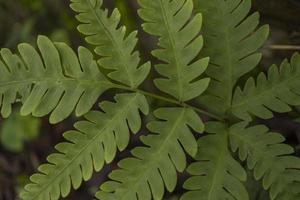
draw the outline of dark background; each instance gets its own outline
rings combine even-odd
[[[77,21],[74,18],[74,14],[68,7],[69,1],[65,0],[0,0],[0,47],[15,50],[18,44],[22,42],[27,42],[35,45],[36,37],[40,34],[49,36],[53,41],[64,41],[70,45],[75,49],[80,45],[87,46],[81,36],[76,30]],[[12,200],[17,199],[17,194],[27,182],[29,175],[33,173],[40,164],[44,162],[47,155],[54,151],[54,145],[61,141],[63,132],[72,128],[72,125],[75,120],[73,116],[63,122],[53,126],[48,124],[48,117],[39,120],[40,125],[35,127],[39,134],[33,138],[25,137],[16,127],[24,127],[24,119],[19,120],[13,119],[1,119],[0,128],[0,134],[4,135],[7,128],[2,128],[5,124],[9,123],[13,125],[10,131],[20,139],[17,149],[9,146],[13,145],[3,141],[0,144],[0,200]],[[271,34],[269,39],[263,49],[264,58],[259,67],[264,71],[269,65],[274,63],[279,64],[285,58],[289,58],[294,51],[300,51],[300,0],[253,0],[253,11],[260,11],[262,18],[262,24],[270,24],[271,28]],[[278,131],[287,137],[287,142],[296,148],[296,154],[299,155],[300,151],[300,125],[296,120],[300,115],[296,108],[290,115],[276,115],[275,119],[261,122],[269,126],[272,130]],[[140,29],[140,21],[137,16],[136,11],[137,7],[136,0],[104,0],[106,6],[110,9],[117,6],[124,15],[123,21],[129,28],[129,30]],[[97,189],[98,185],[106,179],[106,174],[110,171],[109,167],[105,167],[102,174],[95,174],[92,180],[83,184],[81,188],[77,191],[73,191],[67,199],[71,200],[92,199],[94,193]],[[152,59],[149,55],[149,50],[154,48],[154,39],[140,31],[141,40],[138,47],[142,53],[143,59]],[[267,200],[268,199],[256,186],[257,183],[249,181],[248,186],[253,199]],[[172,196],[167,194],[166,199],[178,199],[176,194]],[[178,189],[176,193],[183,192]],[[115,163],[110,165],[115,168]],[[16,139],[12,137],[12,143]],[[131,145],[135,145],[135,139]],[[31,121],[35,119],[25,119]],[[181,183],[184,178],[180,178]]]

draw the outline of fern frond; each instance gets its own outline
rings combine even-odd
[[[101,186],[102,191],[99,191],[96,195],[97,198],[105,200],[149,200],[153,199],[158,200],[162,199],[164,194],[164,184],[169,192],[174,191],[177,181],[177,171],[182,172],[186,167],[186,157],[184,151],[193,157],[197,152],[197,143],[190,129],[191,128],[199,133],[203,131],[204,127],[202,121],[193,110],[186,108],[160,108],[154,112],[155,116],[160,120],[148,123],[148,128],[153,134],[147,136],[141,137],[141,141],[148,147],[137,147],[131,151],[134,158],[127,158],[117,163],[121,169],[115,170],[108,176],[115,181],[108,181]]]
[[[195,60],[203,46],[203,38],[199,34],[202,23],[202,17],[200,13],[191,19],[193,8],[193,4],[192,0],[150,0],[140,0],[138,1],[142,8],[139,10],[139,14],[145,21],[143,27],[145,31],[153,35],[159,36],[159,45],[160,49],[155,50],[151,53],[156,57],[165,63],[156,65],[156,71],[165,78],[156,79],[154,82],[157,87],[164,92],[169,94],[181,101],[187,101],[197,97],[205,91],[209,83],[209,78],[204,78],[199,80],[199,76],[206,70],[209,59],[207,58]]]
[[[213,111],[220,114],[224,114],[231,107],[233,89],[239,78],[257,66],[261,58],[261,53],[255,52],[262,46],[268,35],[269,29],[267,25],[257,28],[259,21],[259,15],[257,12],[248,16],[248,14],[251,8],[251,0],[197,0],[197,6],[196,10],[202,13],[204,17],[203,26],[204,48],[201,55],[210,57],[210,63],[206,72],[208,76],[212,78],[211,83],[205,95],[200,97],[198,102],[209,108]]]
[[[253,170],[253,173],[256,180],[262,179],[262,184],[265,190],[270,189],[270,196],[272,200],[276,199],[281,200],[294,200],[300,198],[300,159],[291,155],[294,151],[293,148],[283,143],[285,139],[281,134],[269,132],[268,128],[262,125],[250,127],[247,127],[247,122],[243,122],[235,125],[230,128],[230,141],[232,149],[234,152],[238,151],[239,157],[242,161],[247,160],[247,164],[249,169]]]
[[[129,142],[129,134],[130,130],[134,133],[138,132],[141,126],[141,120],[139,110],[145,114],[148,114],[148,104],[146,99],[143,95],[136,93],[131,93],[127,94],[120,94],[115,97],[116,102],[101,102],[100,107],[104,112],[94,111],[90,112],[85,116],[87,120],[75,123],[76,130],[65,132],[64,137],[68,142],[59,143],[56,147],[58,153],[51,154],[47,159],[50,164],[44,164],[39,167],[39,173],[33,175],[30,179],[33,182],[25,187],[25,192],[20,196],[25,200],[56,200],[61,196],[66,197],[70,191],[71,187],[77,189],[81,184],[83,180],[87,180],[91,178],[94,169],[99,172],[102,169],[104,162],[109,163],[114,159],[117,149],[124,150]]]
[[[37,43],[41,56],[30,44],[20,44],[18,48],[20,55],[14,54],[8,49],[1,49],[0,71],[1,75],[0,79],[1,113],[3,117],[8,117],[11,112],[12,104],[18,101],[22,101],[21,114],[24,115],[32,114],[35,116],[40,117],[48,114],[52,111],[50,118],[50,123],[56,123],[68,117],[76,107],[76,115],[82,115],[89,111],[100,95],[108,89],[113,87],[112,83],[106,79],[99,69],[96,62],[93,60],[93,56],[86,48],[80,47],[78,50],[78,57],[70,47],[63,43],[52,43],[46,36],[39,36]]]
[[[137,37],[136,39],[137,31],[133,32],[126,36],[126,26],[119,26],[121,16],[119,11],[116,8],[109,17],[108,15],[108,11],[101,8],[103,1],[101,0],[71,0],[71,7],[75,12],[79,13],[76,17],[82,24],[78,26],[78,30],[86,36],[86,41],[96,47],[95,52],[102,57],[97,61],[101,66],[111,71],[108,75],[110,78],[133,88],[135,88],[143,82],[149,73],[150,69],[150,62],[146,63],[139,67],[140,60],[138,51],[134,51],[137,43]]]
[[[181,200],[215,200],[219,199],[236,200],[246,200],[250,198],[243,184],[247,177],[246,173],[242,166],[232,157],[228,147],[228,128],[224,123],[211,122],[206,124],[206,131],[209,135],[202,137],[198,140],[198,153],[196,157],[197,162],[192,163],[187,170],[192,176],[184,183],[184,188],[192,191],[187,192],[182,196]]]
[[[281,66],[279,68],[275,65],[271,66],[268,71],[267,76],[263,73],[259,74],[256,81],[252,78],[248,79],[243,90],[243,91],[239,88],[236,89],[233,100],[232,109],[233,114],[241,119],[248,121],[252,120],[251,114],[259,117],[264,119],[268,119],[273,117],[272,111],[282,113],[291,111],[291,107],[288,105],[296,106],[300,106],[300,55],[296,53],[291,59],[291,64],[286,60],[282,62]]]

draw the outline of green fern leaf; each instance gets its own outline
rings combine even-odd
[[[143,82],[149,73],[150,69],[150,62],[146,63],[139,67],[140,60],[138,51],[134,51],[137,41],[136,37],[137,33],[136,31],[131,33],[125,37],[126,33],[126,28],[123,26],[119,27],[121,15],[116,8],[108,18],[108,11],[101,9],[103,1],[101,0],[71,0],[71,8],[75,11],[79,13],[76,17],[82,24],[78,26],[78,30],[86,36],[86,41],[91,44],[96,46],[95,51],[98,55],[103,56],[97,61],[101,66],[111,71],[108,76],[114,80],[135,88]]]
[[[152,198],[156,200],[163,198],[164,190],[164,184],[169,192],[174,191],[177,181],[176,171],[182,172],[186,167],[186,159],[184,149],[189,155],[194,156],[197,152],[197,143],[190,129],[191,128],[198,132],[202,132],[204,128],[202,121],[193,110],[186,108],[160,108],[153,113],[159,120],[148,123],[148,128],[153,134],[146,136],[142,136],[141,141],[148,147],[137,147],[132,150],[133,158],[127,158],[119,162],[118,166],[122,169],[115,170],[110,174],[110,178],[114,180],[104,183],[101,187],[102,191],[97,193],[96,197],[102,200],[130,200],[151,200]]]
[[[247,16],[251,8],[251,0],[196,0],[197,4],[196,10],[202,13],[204,17],[203,26],[204,48],[201,55],[210,57],[210,63],[206,72],[208,76],[212,78],[211,83],[205,95],[199,98],[199,102],[215,112],[221,114],[225,114],[231,106],[232,98],[232,92],[235,85],[239,78],[257,66],[261,58],[261,53],[256,53],[256,50],[262,46],[268,35],[269,30],[268,26],[263,26],[257,29],[259,22],[259,14],[255,13]]]
[[[76,189],[80,186],[83,180],[88,181],[91,177],[94,169],[99,172],[102,169],[104,162],[109,163],[114,159],[117,149],[121,151],[125,149],[129,141],[129,133],[130,129],[134,133],[138,132],[141,126],[141,122],[139,110],[146,114],[148,113],[148,104],[146,98],[140,94],[130,93],[132,94],[120,94],[115,97],[116,103],[108,102],[103,102],[99,105],[103,112],[96,111],[90,112],[85,116],[87,121],[76,122],[75,126],[76,130],[65,132],[64,137],[68,142],[61,143],[56,146],[58,153],[51,154],[47,159],[50,164],[44,164],[39,167],[39,173],[35,174],[30,178],[32,182],[25,187],[25,192],[20,196],[25,200],[56,200],[61,196],[66,197],[69,193],[72,186]]]
[[[273,117],[272,111],[282,113],[291,111],[291,107],[288,105],[296,106],[300,105],[300,55],[295,53],[289,64],[287,60],[283,62],[279,68],[275,64],[269,68],[267,76],[263,73],[258,76],[256,81],[252,78],[248,79],[243,90],[243,91],[239,88],[236,89],[233,100],[232,109],[232,113],[236,116],[247,121],[251,121],[252,119],[250,114],[257,116],[264,119],[268,119]]]
[[[92,55],[86,48],[80,47],[78,51],[79,59],[70,47],[63,43],[57,43],[53,44],[46,36],[39,36],[37,43],[39,49],[42,57],[39,54],[33,47],[28,44],[20,44],[18,47],[20,55],[13,54],[9,49],[2,49],[0,53],[2,58],[0,62],[0,72],[2,75],[0,79],[1,109],[1,113],[3,117],[8,117],[11,112],[12,104],[18,101],[22,101],[21,114],[24,115],[32,114],[35,116],[40,117],[48,114],[52,111],[50,118],[50,123],[56,123],[68,117],[76,107],[76,114],[79,116],[88,112],[101,94],[105,91],[114,86],[101,73]]]
[[[247,160],[247,164],[249,169],[253,170],[253,173],[256,180],[262,179],[262,184],[265,189],[270,189],[270,194],[271,200],[277,199],[280,200],[295,200],[300,198],[300,159],[290,155],[294,152],[292,147],[282,143],[285,139],[280,134],[269,132],[268,128],[262,125],[247,128],[248,122],[242,122],[235,125],[230,128],[230,141],[232,149],[234,152],[238,151],[241,161]]]
[[[161,0],[140,0],[138,1],[142,8],[139,11],[139,15],[147,22],[142,25],[145,31],[153,35],[159,36],[159,45],[161,49],[154,50],[152,53],[155,57],[164,62],[165,63],[156,65],[156,70],[165,78],[159,78],[154,81],[156,86],[161,90],[173,96],[181,101],[186,101],[197,97],[205,91],[209,83],[209,78],[199,79],[199,76],[205,71],[209,60],[208,58],[194,60],[198,55],[203,45],[203,37],[198,35],[201,29],[202,19],[201,14],[198,14],[190,20],[193,9],[193,4],[192,0],[175,0],[171,1]]]
[[[123,151],[128,145],[131,133],[136,134],[141,130],[142,122],[141,113],[148,114],[149,108],[146,96],[177,106],[159,108],[153,112],[156,119],[149,122],[147,128],[150,134],[141,136],[142,146],[135,147],[131,152],[132,156],[118,162],[118,169],[112,171],[109,176],[110,180],[103,183],[95,197],[102,200],[162,200],[166,191],[173,192],[177,184],[178,173],[183,173],[186,169],[191,176],[184,184],[184,188],[188,190],[180,199],[185,200],[250,200],[245,184],[247,174],[241,163],[247,165],[249,174],[253,171],[254,179],[262,183],[262,188],[269,191],[271,200],[293,200],[300,199],[300,159],[291,155],[294,149],[284,143],[284,139],[279,133],[272,133],[264,126],[247,126],[254,116],[266,119],[273,117],[273,112],[283,113],[290,111],[292,106],[300,106],[300,55],[295,53],[290,62],[284,61],[279,68],[275,65],[270,68],[267,75],[261,72],[256,81],[251,77],[246,83],[244,89],[236,86],[239,80],[256,67],[261,59],[261,53],[257,52],[262,46],[269,32],[268,26],[259,27],[259,13],[249,14],[252,0],[138,0],[140,7],[138,14],[144,20],[143,29],[151,35],[158,37],[157,49],[153,50],[152,55],[159,61],[155,68],[159,75],[154,81],[155,85],[165,96],[146,91],[139,88],[150,72],[150,62],[142,63],[136,47],[138,40],[136,31],[129,33],[121,23],[121,14],[116,8],[110,13],[103,6],[103,0],[71,0],[70,7],[77,13],[76,17],[81,24],[77,27],[99,57],[98,62],[94,61],[92,53],[85,48],[79,47],[77,55],[70,47],[63,43],[54,43],[44,36],[40,36],[37,41],[38,51],[28,44],[19,44],[17,55],[6,49],[0,50],[0,112],[5,118],[10,115],[13,103],[22,102],[21,114],[40,117],[50,114],[50,123],[56,123],[66,118],[74,111],[78,117],[85,114],[85,119],[74,124],[75,129],[64,134],[66,141],[55,146],[56,152],[47,157],[47,163],[40,166],[21,194],[22,200],[57,200],[68,195],[72,188],[78,189],[83,182],[90,179],[94,171],[100,171],[105,164],[113,161],[118,151]],[[111,88],[127,91],[127,93],[114,93],[114,102],[104,101],[99,104],[100,111],[90,111],[100,95]],[[220,121],[206,123],[206,134],[196,139],[195,134],[204,132],[204,124],[196,112]],[[187,169],[187,156],[194,161]],[[195,105],[189,105],[186,101],[196,100]],[[232,122],[244,120],[232,126]],[[235,156],[242,162],[236,161]]]
[[[187,170],[192,176],[185,182],[184,187],[186,189],[191,190],[183,195],[181,199],[184,200],[217,200],[221,199],[234,200],[245,200],[249,199],[248,194],[242,182],[246,181],[247,175],[242,166],[232,157],[230,152],[228,149],[228,128],[223,123],[211,122],[206,124],[206,132],[210,133],[209,135],[202,137],[198,140],[198,146],[199,150],[197,155],[195,158],[197,162],[192,163]]]

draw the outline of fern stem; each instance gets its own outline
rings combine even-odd
[[[194,110],[200,114],[204,115],[209,117],[220,121],[224,121],[224,119],[214,114],[197,107],[187,104],[183,102],[177,101],[177,100],[166,97],[159,95],[146,91],[139,89],[135,89],[128,87],[119,85],[115,85],[115,88],[136,92],[152,98],[157,99],[162,101],[171,103],[179,106],[184,107],[190,108]]]
[[[300,50],[300,46],[298,45],[270,45],[269,48],[273,50],[296,50],[296,51]]]

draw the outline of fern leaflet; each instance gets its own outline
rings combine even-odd
[[[75,11],[79,13],[76,17],[82,24],[78,26],[78,30],[86,36],[86,41],[91,44],[96,46],[95,51],[98,55],[103,56],[97,61],[101,66],[111,71],[108,76],[114,80],[122,83],[133,88],[135,88],[143,82],[147,76],[150,70],[150,62],[146,63],[139,67],[140,60],[138,51],[134,51],[137,41],[136,37],[137,33],[136,31],[131,33],[125,37],[126,31],[125,26],[119,27],[121,17],[120,12],[116,9],[113,11],[110,17],[108,17],[108,11],[101,9],[103,1],[101,0],[71,0],[71,8]]]
[[[289,105],[296,106],[300,106],[300,88],[299,90],[300,82],[299,78],[300,76],[300,55],[295,53],[292,58],[290,63],[286,60],[282,62],[281,66],[278,68],[275,64],[269,68],[267,76],[263,73],[259,74],[256,81],[252,78],[249,78],[245,85],[243,91],[239,88],[237,88],[234,95],[233,102],[231,110],[233,114],[241,119],[248,121],[252,120],[251,114],[259,117],[264,119],[268,119],[273,117],[272,111],[280,113],[288,112],[292,110]]]
[[[122,169],[115,170],[108,176],[115,181],[108,181],[101,186],[102,191],[96,194],[97,199],[110,200],[116,199],[121,200],[125,199],[136,200],[151,200],[153,195],[153,199],[162,199],[164,192],[164,184],[169,192],[174,191],[177,181],[176,171],[183,172],[186,166],[186,159],[184,150],[191,156],[195,155],[197,151],[197,143],[189,127],[198,132],[202,132],[204,128],[202,121],[193,110],[185,108],[160,108],[154,112],[155,116],[160,120],[150,122],[147,127],[153,133],[140,139],[148,147],[137,147],[132,150],[133,158],[127,158],[119,162],[118,166]]]
[[[255,51],[262,46],[268,35],[269,30],[268,26],[263,26],[257,29],[259,22],[259,14],[257,13],[247,16],[251,8],[251,0],[197,0],[197,6],[196,10],[202,13],[205,19],[203,25],[204,48],[201,55],[210,57],[210,63],[206,72],[208,76],[212,78],[211,83],[205,95],[199,98],[199,102],[215,112],[224,115],[230,108],[232,101],[232,92],[237,81],[242,76],[257,66],[261,58],[261,54]]]
[[[237,200],[245,200],[249,199],[248,194],[244,186],[243,182],[246,181],[247,176],[245,171],[241,165],[232,157],[228,147],[228,129],[225,124],[214,122],[210,122],[206,124],[206,131],[209,135],[202,137],[198,140],[198,153],[195,158],[197,162],[192,163],[187,170],[192,176],[185,182],[184,187],[186,189],[191,190],[183,195],[181,199],[184,200],[214,200],[218,199]]]
[[[68,142],[59,143],[56,147],[58,153],[51,154],[47,159],[50,164],[44,164],[39,167],[39,173],[33,175],[30,179],[33,182],[25,187],[25,192],[21,195],[24,200],[57,200],[60,196],[65,197],[69,194],[72,185],[76,190],[81,184],[82,180],[88,180],[92,177],[93,169],[100,172],[105,162],[108,163],[114,159],[117,149],[124,150],[129,142],[129,133],[130,129],[134,133],[138,132],[141,126],[141,122],[139,110],[146,114],[148,113],[148,103],[143,95],[134,93],[128,94],[120,94],[115,97],[116,103],[108,102],[101,102],[100,107],[104,112],[94,111],[90,112],[85,116],[87,121],[76,122],[75,126],[76,130],[65,132],[64,137]]]
[[[101,94],[108,89],[115,86],[103,76],[93,58],[92,54],[85,47],[80,47],[78,51],[79,59],[70,47],[62,43],[57,43],[53,44],[49,39],[44,36],[39,36],[37,43],[42,57],[39,54],[33,47],[28,44],[20,44],[18,47],[20,55],[12,54],[10,50],[6,49],[2,49],[0,53],[2,58],[0,62],[0,72],[2,75],[0,79],[1,109],[1,113],[3,117],[8,117],[11,112],[11,105],[17,101],[22,101],[21,115],[25,115],[32,114],[38,117],[44,116],[51,112],[50,123],[56,123],[68,117],[76,107],[76,114],[79,116],[88,112]]]
[[[202,20],[201,14],[198,14],[190,20],[193,9],[193,4],[192,0],[175,0],[171,1],[159,0],[140,0],[138,1],[142,8],[139,10],[139,14],[146,22],[142,25],[145,31],[153,35],[160,36],[159,41],[159,45],[161,49],[154,50],[152,54],[165,63],[156,65],[156,69],[164,78],[159,78],[154,81],[155,85],[161,90],[175,97],[180,101],[186,101],[197,97],[205,91],[209,83],[209,79],[205,78],[198,80],[199,76],[205,71],[209,60],[208,58],[194,60],[198,55],[203,45],[203,38],[199,34],[201,28]]]
[[[247,128],[247,122],[242,122],[234,125],[230,128],[230,141],[233,152],[238,150],[239,156],[242,161],[247,160],[247,165],[249,169],[253,170],[254,176],[256,180],[262,179],[262,184],[265,189],[270,189],[270,194],[271,200],[278,199],[278,200],[293,199],[300,199],[300,159],[290,155],[295,151],[289,146],[282,143],[285,139],[280,134],[269,132],[268,128],[262,125]]]

